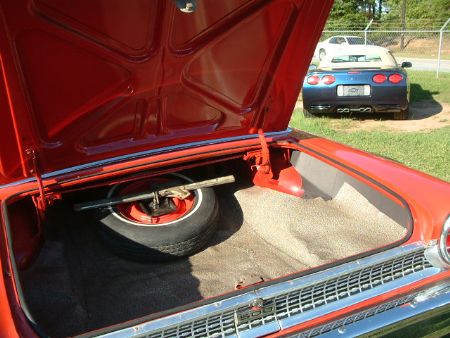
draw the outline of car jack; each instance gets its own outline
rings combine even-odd
[[[176,186],[155,191],[132,194],[121,196],[80,203],[74,205],[74,211],[82,211],[105,207],[109,207],[120,204],[146,200],[159,200],[159,198],[163,198],[172,197],[180,199],[184,199],[190,196],[190,191],[224,184],[236,182],[233,175],[230,175],[212,179]]]

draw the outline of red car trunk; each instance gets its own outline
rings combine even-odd
[[[1,216],[0,336],[17,337],[89,335],[104,333],[112,337],[138,335],[153,337],[260,336],[303,325],[326,322],[326,316],[342,316],[368,300],[364,306],[387,300],[394,282],[398,289],[441,272],[425,258],[424,242],[438,237],[448,213],[449,189],[446,183],[381,158],[318,137],[287,128],[306,71],[333,1],[281,0],[191,0],[87,0],[69,1],[47,0],[0,1],[0,69],[4,86],[0,86],[0,188]],[[364,273],[371,283],[360,282]]]

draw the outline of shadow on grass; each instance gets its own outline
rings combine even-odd
[[[434,100],[434,95],[436,95],[440,94],[440,91],[431,91],[427,89],[424,89],[420,84],[416,83],[411,83],[410,87],[411,97],[411,102],[415,102],[427,100]]]
[[[411,100],[409,116],[409,120],[419,120],[423,119],[439,114],[443,109],[442,105],[434,99],[434,95],[440,94],[440,91],[432,91],[423,88],[420,84],[416,83],[412,83],[410,88],[411,94]]]

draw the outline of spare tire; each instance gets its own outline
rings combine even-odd
[[[213,189],[209,188],[202,188],[191,192],[191,196],[185,199],[170,198],[171,211],[159,216],[149,214],[148,209],[144,206],[142,201],[117,205],[99,211],[99,224],[98,228],[100,236],[105,244],[116,254],[125,258],[140,261],[156,261],[167,260],[191,255],[204,247],[213,234],[218,222],[218,201]],[[115,185],[108,191],[108,197],[153,190],[192,182],[188,177],[179,174],[168,175]]]

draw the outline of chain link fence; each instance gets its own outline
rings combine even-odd
[[[327,39],[334,36],[357,36],[364,39],[364,43],[374,45],[381,46],[391,50],[399,62],[406,61],[411,61],[413,65],[412,70],[434,72],[438,78],[442,73],[450,73],[450,17],[446,22],[438,24],[429,24],[419,29],[421,22],[415,22],[412,29],[399,29],[392,24],[380,23],[372,21],[365,23],[354,23],[350,26],[345,27],[331,24],[329,23],[323,32],[320,41]],[[316,51],[315,58],[318,58],[319,51]]]

